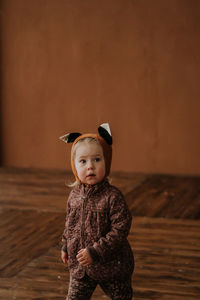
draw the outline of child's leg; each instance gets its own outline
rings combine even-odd
[[[107,296],[108,296],[113,300],[131,300],[133,296],[132,283],[131,278],[124,280],[108,281],[104,281],[99,283],[99,284]]]
[[[77,279],[70,277],[70,281],[69,285],[68,294],[66,300],[89,300],[91,297],[97,285],[97,282],[86,275],[81,279]]]

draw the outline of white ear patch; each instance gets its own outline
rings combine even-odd
[[[108,132],[110,136],[112,136],[110,128],[109,123],[104,123],[100,125],[102,127]]]
[[[112,142],[112,137],[110,127],[108,123],[103,123],[103,124],[99,126],[98,131],[100,136],[106,141],[108,145],[112,145],[113,141]]]
[[[68,140],[70,133],[64,135],[60,137],[58,138],[66,143],[68,143]]]

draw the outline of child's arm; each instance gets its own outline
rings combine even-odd
[[[123,196],[120,192],[115,190],[113,194],[110,198],[109,213],[111,223],[110,227],[110,231],[103,237],[102,237],[90,247],[87,248],[93,261],[96,262],[98,261],[103,262],[112,259],[114,253],[118,250],[120,250],[121,246],[128,236],[132,220],[132,217],[127,205]]]
[[[66,264],[68,260],[67,247],[67,239],[68,223],[68,216],[70,208],[69,202],[69,198],[68,200],[67,206],[66,217],[65,227],[62,237],[62,243],[63,245],[61,251],[61,258],[63,262],[64,263]]]

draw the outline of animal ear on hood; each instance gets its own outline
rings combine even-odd
[[[99,135],[106,141],[108,145],[112,145],[113,141],[112,142],[112,137],[110,127],[108,123],[104,123],[100,125],[98,129]]]
[[[59,137],[61,138],[58,138],[66,143],[73,143],[78,137],[82,135],[83,134],[79,133],[74,132],[76,133],[72,133],[64,134],[66,135]]]

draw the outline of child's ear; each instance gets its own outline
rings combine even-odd
[[[99,126],[98,131],[100,136],[110,145],[112,145],[112,137],[110,127],[108,123],[103,123],[103,124]]]
[[[65,135],[60,137],[59,139],[65,142],[66,143],[73,143],[76,139],[77,138],[83,134],[80,133],[69,133]]]

